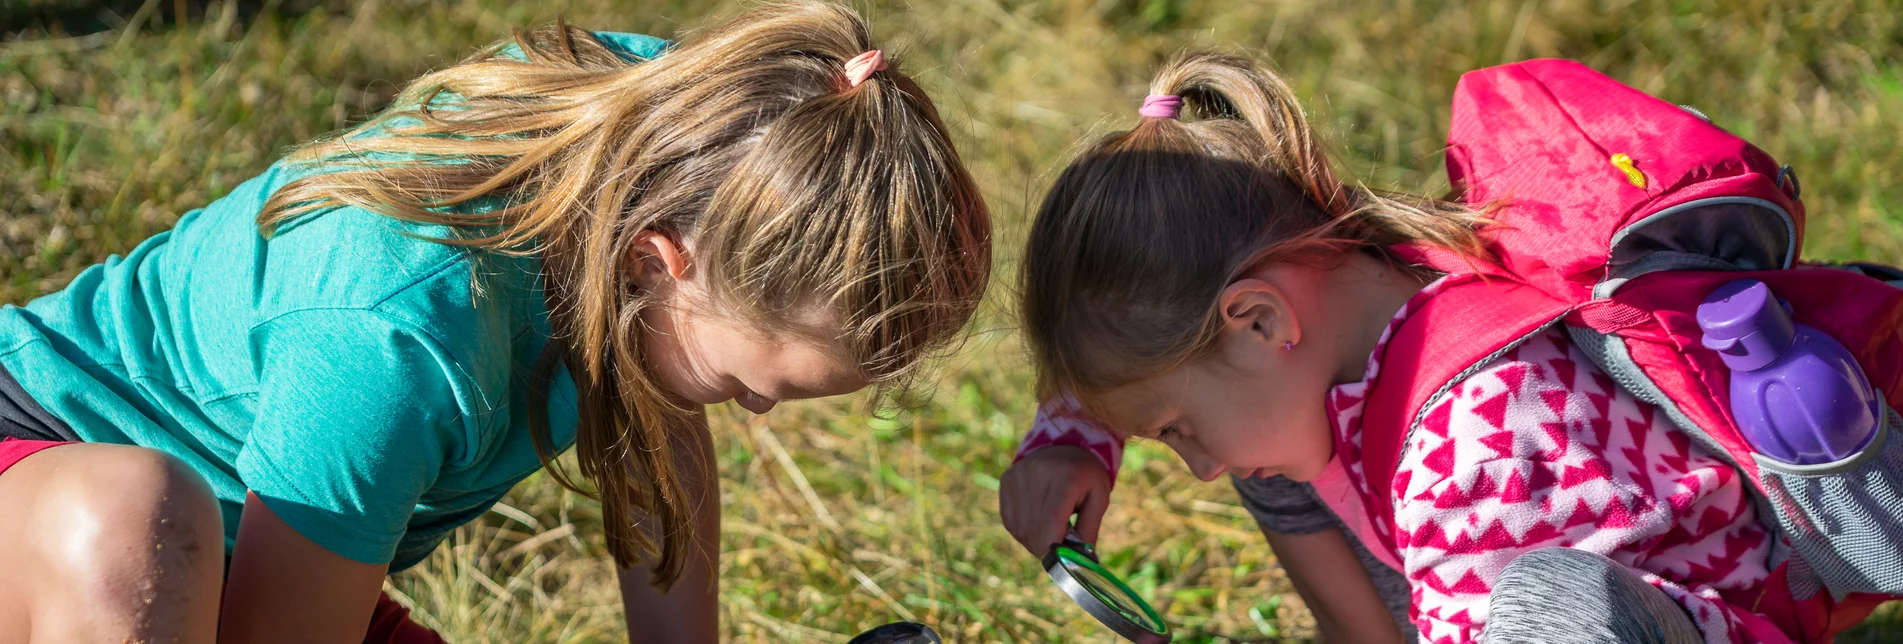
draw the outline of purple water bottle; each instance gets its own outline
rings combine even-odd
[[[1787,304],[1778,300],[1763,282],[1747,279],[1727,283],[1709,294],[1697,310],[1697,320],[1704,333],[1702,345],[1718,352],[1732,371],[1730,389],[1733,414],[1745,438],[1759,454],[1792,465],[1811,465],[1839,461],[1860,451],[1875,434],[1882,417],[1880,400],[1855,359],[1840,343],[1817,329],[1793,322]]]

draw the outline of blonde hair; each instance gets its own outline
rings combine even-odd
[[[1226,285],[1269,264],[1293,261],[1328,261],[1356,251],[1391,260],[1388,245],[1420,241],[1481,258],[1483,214],[1455,203],[1374,192],[1338,178],[1294,94],[1271,69],[1254,59],[1201,51],[1180,56],[1164,66],[1150,85],[1151,94],[1181,96],[1184,118],[1145,118],[1134,128],[1099,139],[1063,171],[1041,205],[1028,238],[1022,275],[1020,311],[1046,395],[1068,392],[1085,398],[1171,369],[1212,349],[1222,325],[1217,299]]]
[[[515,35],[524,61],[498,54],[508,40],[464,62],[419,78],[400,93],[395,107],[342,137],[300,149],[293,159],[341,166],[294,181],[273,195],[259,221],[263,229],[338,205],[358,206],[407,220],[450,226],[457,234],[442,243],[541,257],[552,338],[536,369],[541,388],[565,365],[578,391],[578,468],[602,501],[608,548],[624,569],[646,560],[663,589],[677,579],[694,534],[680,470],[692,416],[660,389],[643,356],[640,313],[647,304],[624,257],[636,234],[653,230],[692,244],[694,267],[705,270],[718,302],[766,325],[793,328],[792,316],[817,301],[843,323],[838,338],[873,382],[890,386],[957,336],[977,305],[990,271],[989,214],[930,99],[893,64],[856,87],[848,84],[841,66],[873,45],[863,21],[847,7],[794,0],[765,5],[639,65],[625,62],[586,32],[560,25]],[[552,463],[545,389],[539,389],[532,427],[542,461]],[[580,490],[566,474],[549,468],[564,485]],[[499,198],[495,209],[468,207]]]

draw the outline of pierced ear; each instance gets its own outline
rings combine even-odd
[[[685,247],[668,235],[652,230],[638,233],[628,252],[628,260],[631,264],[637,283],[644,289],[652,289],[664,280],[680,280],[685,278],[690,268],[690,263]]]
[[[1229,285],[1221,294],[1221,310],[1226,328],[1232,332],[1242,332],[1267,345],[1279,348],[1301,342],[1301,329],[1288,300],[1279,288],[1264,279],[1246,278]]]

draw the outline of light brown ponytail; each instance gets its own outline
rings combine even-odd
[[[403,91],[392,110],[341,138],[304,147],[290,160],[333,169],[300,179],[275,192],[259,222],[266,228],[347,204],[396,217],[452,227],[448,242],[487,252],[529,254],[541,258],[552,339],[537,366],[531,425],[544,464],[553,461],[546,388],[559,367],[567,370],[577,390],[576,460],[602,504],[608,547],[619,565],[650,564],[657,587],[677,579],[694,539],[692,515],[719,507],[689,507],[681,471],[698,430],[691,413],[662,392],[644,354],[641,313],[650,303],[624,262],[635,237],[649,230],[692,242],[694,267],[706,271],[719,306],[767,328],[794,329],[794,314],[815,303],[842,323],[835,336],[863,372],[880,386],[899,382],[928,355],[954,341],[978,304],[990,271],[989,215],[931,102],[893,61],[855,87],[845,77],[845,62],[875,46],[862,20],[851,9],[824,2],[795,0],[766,4],[640,65],[621,60],[585,31],[559,26],[516,35],[526,61],[495,55],[507,41],[463,63],[422,77]],[[557,467],[550,469],[563,484],[578,489]]]
[[[1455,203],[1380,193],[1340,180],[1293,92],[1274,72],[1256,60],[1219,53],[1197,52],[1182,55],[1165,65],[1150,86],[1151,95],[1179,96],[1184,106],[1178,118],[1144,117],[1133,129],[1105,136],[1063,171],[1041,206],[1027,241],[1021,287],[1021,313],[1046,392],[1066,391],[1089,395],[1151,376],[1202,354],[1212,346],[1221,324],[1215,304],[1220,291],[1236,278],[1269,264],[1291,261],[1326,261],[1349,251],[1387,257],[1387,246],[1416,240],[1483,258],[1482,214]]]

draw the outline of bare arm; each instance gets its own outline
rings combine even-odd
[[[218,641],[222,644],[270,643],[313,644],[357,644],[362,642],[388,566],[356,562],[325,549],[296,532],[254,495],[248,495],[223,595]]]
[[[1295,535],[1264,531],[1277,558],[1313,615],[1324,641],[1345,643],[1401,643],[1402,635],[1352,547],[1338,528],[1329,528],[1314,533]]]
[[[645,566],[619,572],[630,642],[664,644],[711,644],[718,639],[717,569],[720,529],[720,508],[718,500],[718,477],[712,439],[703,416],[683,470],[690,506],[694,508],[696,543],[679,579],[668,592],[662,593],[649,584],[649,575]]]

